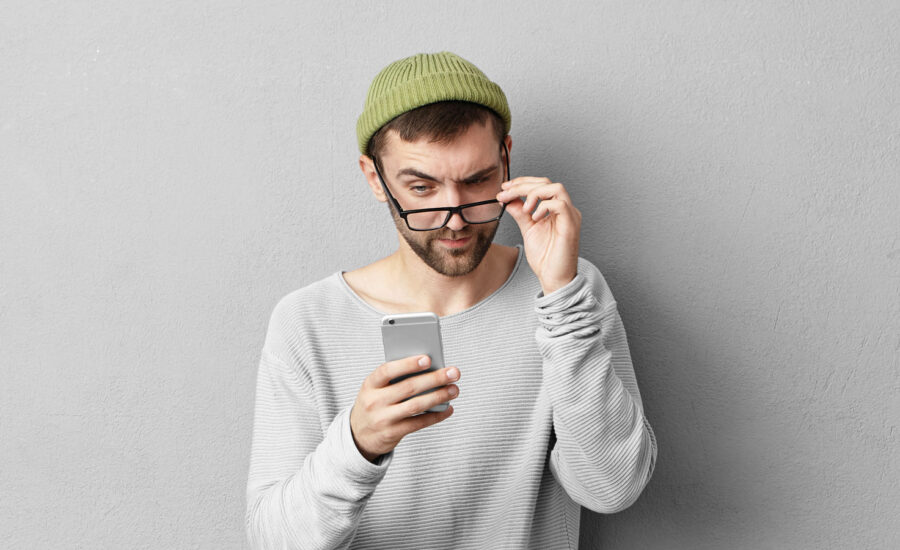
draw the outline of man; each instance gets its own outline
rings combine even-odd
[[[645,418],[624,331],[613,296],[598,269],[578,255],[581,216],[563,185],[538,176],[509,179],[510,115],[504,92],[471,63],[447,52],[417,55],[390,64],[374,80],[358,123],[359,165],[376,200],[388,203],[399,237],[396,253],[355,271],[341,272],[286,295],[273,310],[259,366],[254,429],[247,495],[247,535],[254,548],[354,548],[397,549],[578,548],[580,505],[604,514],[622,510],[635,501],[653,473],[657,451],[653,431]],[[446,367],[390,384],[391,379],[429,367],[427,355],[384,363],[379,320],[387,313],[435,311],[440,317]],[[491,243],[504,210],[512,216],[523,234],[523,246],[509,247]],[[444,412],[423,412],[444,401],[452,403]]]

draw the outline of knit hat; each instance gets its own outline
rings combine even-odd
[[[375,78],[370,86],[363,111],[357,122],[357,135],[360,153],[365,154],[370,139],[380,128],[399,115],[425,105],[441,101],[458,100],[480,104],[496,112],[504,122],[504,132],[508,134],[511,124],[511,116],[505,94],[498,85],[490,81],[482,71],[469,62],[450,52],[442,52],[433,54],[419,54],[396,61],[384,68]]]

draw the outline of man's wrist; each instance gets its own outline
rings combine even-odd
[[[353,431],[352,423],[351,421],[350,430],[352,439],[357,450],[361,456],[370,462],[374,464],[375,462],[381,455],[377,454],[373,454],[363,449],[359,443]]]
[[[381,455],[379,454],[374,454],[364,450],[359,446],[358,442],[354,439],[358,450],[363,457],[370,462],[374,464]]]
[[[566,286],[574,280],[576,274],[572,274],[568,279],[563,279],[556,281],[552,281],[545,283],[542,280],[541,283],[542,291],[544,296],[548,295],[557,290]]]

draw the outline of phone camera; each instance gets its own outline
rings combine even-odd
[[[392,325],[395,324],[395,320],[394,319],[390,319],[389,318],[388,323]]]

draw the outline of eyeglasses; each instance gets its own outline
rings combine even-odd
[[[378,161],[373,156],[373,163],[382,186],[393,205],[410,230],[415,231],[428,231],[440,229],[447,225],[454,214],[458,214],[467,224],[478,224],[489,223],[500,219],[504,213],[506,204],[494,199],[460,205],[453,207],[446,207],[403,210],[396,198],[390,192],[378,167]],[[510,171],[509,164],[509,153],[504,142],[501,142],[501,155],[505,156],[506,172],[505,180],[509,178]]]

